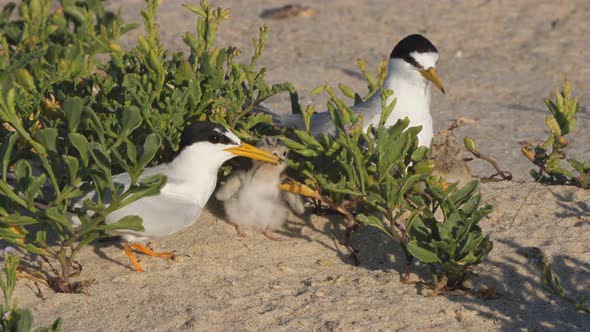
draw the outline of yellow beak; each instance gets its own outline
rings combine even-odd
[[[279,185],[279,189],[285,191],[294,193],[300,195],[313,198],[320,200],[322,198],[320,194],[316,191],[310,188],[304,184],[291,180],[286,183]]]
[[[253,159],[268,162],[274,164],[278,164],[280,158],[268,152],[245,143],[243,143],[239,146],[225,149],[227,151],[239,156],[242,156]]]
[[[430,81],[439,89],[440,89],[443,94],[445,94],[445,91],[443,87],[442,83],[433,67],[431,67],[427,70],[424,70],[420,69],[419,71],[423,77]]]

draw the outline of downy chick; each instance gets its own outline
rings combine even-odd
[[[268,166],[261,162],[253,162],[253,166],[248,170],[235,172],[220,188],[215,195],[217,199],[223,201],[225,210],[230,222],[235,225],[238,235],[245,236],[241,228],[247,228],[262,231],[267,238],[274,239],[272,231],[281,227],[288,217],[288,204],[297,215],[304,213],[303,201],[300,196],[280,190],[281,176],[287,166],[286,158],[287,148],[274,137],[263,137],[257,146],[261,149],[276,155],[284,160],[277,165]]]
[[[432,140],[430,152],[430,157],[434,162],[434,169],[432,174],[442,177],[449,183],[460,182],[461,186],[474,179],[467,164],[462,157],[462,145],[459,144],[453,130],[449,130],[441,130],[436,134]]]

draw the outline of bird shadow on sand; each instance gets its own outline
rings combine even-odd
[[[345,221],[343,216],[333,211],[325,211],[319,215],[313,213],[312,209],[308,207],[306,214],[297,220],[290,219],[286,224],[283,232],[285,236],[315,242],[336,253],[342,263],[373,271],[377,270],[384,271],[402,271],[405,263],[405,256],[397,244],[376,228],[359,224],[351,235],[350,243],[356,252],[357,260],[353,259],[351,251],[341,243],[344,239]],[[325,219],[318,222],[319,218]]]
[[[116,236],[113,236],[97,240],[92,242],[91,245],[95,254],[102,259],[118,265],[124,267],[133,271],[133,269],[127,260],[123,261],[111,257],[103,250],[107,248],[116,247],[121,250],[125,250],[124,249],[121,243],[121,238]]]
[[[289,217],[281,229],[274,232],[279,235],[286,238],[314,242],[331,251],[335,252],[340,260],[345,264],[356,265],[348,248],[341,244],[344,236],[345,222],[341,215],[332,211],[323,211],[320,215],[314,214],[313,207],[307,206],[304,214],[300,216],[290,213]],[[370,270],[392,270],[401,271],[404,263],[404,258],[402,250],[377,229],[363,225],[359,225],[351,238],[352,246],[358,251],[357,255],[359,262],[358,266]],[[222,202],[212,197],[206,207],[214,216],[230,225],[225,214]],[[320,217],[325,220],[318,221]]]

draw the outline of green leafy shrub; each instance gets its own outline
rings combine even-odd
[[[411,220],[410,239],[407,245],[409,251],[414,257],[430,266],[435,289],[452,288],[460,287],[465,278],[470,267],[478,264],[487,257],[493,246],[491,241],[483,233],[478,224],[492,209],[491,205],[480,206],[481,196],[477,191],[478,181],[472,181],[460,189],[451,187],[445,189],[435,178],[429,178],[427,181],[426,194],[415,198],[422,200],[415,205],[426,208],[420,209],[421,213]]]
[[[97,63],[97,54],[110,53],[112,48],[118,48],[118,40],[122,34],[137,27],[133,24],[123,24],[118,15],[105,9],[101,0],[91,0],[83,2],[68,0],[60,0],[58,9],[52,10],[52,0],[28,0],[18,5],[18,17],[11,21],[11,16],[17,6],[12,2],[5,5],[0,16],[0,68],[4,68],[4,74],[11,74],[15,82],[32,93],[39,92],[34,85],[39,82],[48,85],[69,79],[78,79],[92,73]],[[2,86],[9,89],[12,83],[2,80]]]
[[[0,17],[0,85],[4,93],[13,88],[17,88],[16,101],[19,106],[18,114],[28,132],[33,133],[41,126],[41,112],[47,119],[64,118],[64,113],[58,109],[65,99],[65,93],[85,85],[85,78],[95,72],[98,54],[109,54],[112,48],[118,47],[118,39],[124,33],[134,28],[134,25],[124,25],[116,14],[105,10],[101,1],[76,2],[63,0],[57,9],[52,10],[52,1],[47,0],[22,1],[18,8],[18,16],[11,21],[11,14],[17,6],[11,2],[5,6]],[[19,151],[22,146],[26,152],[27,147],[19,145]],[[57,101],[55,95],[62,96]]]
[[[348,246],[348,237],[352,227],[357,220],[354,216],[359,213],[384,212],[389,206],[393,209],[402,206],[404,202],[397,193],[403,186],[406,191],[421,179],[421,175],[416,175],[417,170],[423,174],[429,172],[429,164],[427,160],[427,147],[416,148],[415,143],[419,128],[411,128],[406,131],[409,123],[407,119],[398,122],[395,126],[388,128],[383,126],[394,105],[385,106],[381,121],[381,126],[377,128],[369,128],[366,133],[362,131],[362,118],[356,116],[344,102],[337,98],[331,88],[326,86],[321,88],[328,92],[331,98],[328,104],[328,109],[338,131],[337,137],[323,135],[317,140],[310,135],[308,131],[295,130],[298,141],[283,137],[284,142],[298,157],[289,161],[292,168],[304,177],[303,182],[319,195],[319,199],[344,215],[348,221],[345,242]],[[384,91],[382,97],[383,105],[391,93]],[[308,109],[303,115],[307,124],[311,113]],[[363,216],[359,221],[373,220]],[[413,162],[414,166],[408,167]]]
[[[143,142],[146,133],[156,133],[163,140],[163,149],[158,154],[157,161],[168,161],[173,151],[177,150],[181,132],[187,124],[199,119],[208,119],[233,129],[237,135],[244,139],[256,142],[258,135],[252,130],[256,125],[270,122],[270,116],[249,114],[254,106],[281,91],[294,90],[288,82],[271,86],[264,81],[265,69],[256,70],[257,61],[263,50],[267,27],[261,28],[259,37],[253,39],[255,50],[249,64],[236,63],[236,57],[242,52],[234,47],[214,48],[213,43],[219,23],[230,18],[230,10],[210,7],[207,1],[202,1],[199,7],[186,5],[185,7],[197,15],[198,34],[194,35],[187,33],[181,38],[189,48],[188,56],[181,52],[171,54],[160,45],[158,25],[154,24],[158,1],[149,0],[147,10],[142,10],[146,35],[139,37],[137,48],[125,53],[113,52],[111,61],[100,67],[107,75],[94,75],[92,79],[99,92],[91,97],[95,111],[103,118],[113,117],[113,110],[129,105],[138,106],[144,120],[138,132],[129,139],[136,144]]]
[[[249,114],[252,107],[278,92],[295,90],[287,83],[270,86],[264,81],[265,69],[255,69],[263,48],[266,26],[260,30],[260,37],[253,39],[255,51],[250,63],[244,65],[235,61],[240,51],[234,47],[214,48],[214,37],[219,23],[229,18],[229,10],[211,7],[205,0],[198,6],[184,6],[197,16],[197,34],[185,34],[182,39],[190,48],[189,54],[171,53],[162,47],[155,18],[159,1],[147,0],[147,8],[141,11],[146,33],[138,37],[138,46],[128,51],[123,51],[118,42],[120,35],[134,27],[122,23],[117,15],[104,9],[100,1],[78,2],[63,0],[53,12],[50,0],[24,1],[19,7],[19,17],[11,21],[12,4],[8,4],[0,16],[0,122],[2,177],[0,181],[0,236],[6,241],[58,264],[56,269],[52,267],[47,282],[55,291],[70,292],[80,290],[80,283],[72,283],[71,278],[81,273],[81,265],[76,260],[79,250],[90,242],[116,229],[143,230],[141,218],[128,216],[113,224],[105,225],[105,217],[114,211],[142,197],[157,194],[167,179],[158,175],[138,181],[141,172],[148,165],[169,161],[179,142],[181,133],[186,125],[198,119],[207,119],[229,126],[241,137],[256,141],[258,124],[271,121],[268,116]],[[129,173],[133,184],[128,190],[115,185],[110,176],[120,172]],[[70,211],[81,220],[80,228],[71,226]],[[106,63],[97,63],[96,54],[104,53],[110,57]],[[96,190],[97,200],[83,200],[91,190]],[[72,205],[81,200],[72,212]],[[36,276],[46,279],[47,273]]]
[[[400,245],[406,256],[406,267],[402,279],[408,282],[412,258],[415,257],[432,267],[435,287],[440,287],[439,279],[448,280],[448,288],[458,287],[466,277],[467,270],[485,258],[492,247],[491,242],[483,235],[477,223],[489,212],[490,207],[479,208],[481,198],[477,191],[477,182],[473,182],[458,191],[455,185],[445,186],[440,179],[431,176],[432,163],[428,158],[428,149],[417,145],[418,127],[409,127],[409,119],[400,120],[392,127],[384,127],[385,121],[394,109],[395,103],[385,104],[392,91],[383,91],[381,97],[383,111],[378,128],[369,127],[366,132],[362,131],[362,116],[356,116],[344,102],[337,98],[330,87],[322,87],[316,91],[325,90],[329,95],[328,110],[337,130],[336,137],[324,135],[317,139],[313,138],[308,131],[294,130],[294,137],[282,137],[294,155],[289,165],[300,175],[305,187],[289,184],[285,185],[284,189],[301,193],[319,200],[346,217],[345,245],[348,241],[353,225],[358,222],[378,228]],[[302,115],[308,127],[313,109],[308,108]],[[358,95],[340,86],[345,95],[359,99]],[[442,221],[435,217],[439,208],[443,213]]]
[[[0,119],[15,129],[4,140],[0,156],[3,168],[0,191],[6,202],[0,209],[0,234],[4,240],[28,251],[59,262],[60,268],[55,270],[56,277],[46,281],[55,289],[64,292],[73,292],[77,286],[70,284],[70,278],[81,273],[81,265],[76,262],[77,253],[83,246],[115,229],[143,230],[141,218],[134,216],[128,216],[113,224],[105,224],[106,215],[145,196],[157,194],[167,180],[163,175],[156,175],[145,179],[138,183],[139,174],[155,155],[160,145],[159,138],[152,133],[138,152],[130,149],[124,154],[120,151],[125,148],[124,139],[141,124],[141,116],[137,108],[130,107],[120,112],[118,127],[107,128],[92,115],[93,111],[86,106],[81,98],[69,98],[64,102],[65,122],[57,122],[51,127],[39,129],[32,135],[24,128],[18,116],[14,89],[10,89],[0,100]],[[126,189],[114,183],[112,177],[112,165],[117,162],[124,166],[131,177],[131,186]],[[35,150],[34,159],[22,159],[12,152],[19,137]],[[87,198],[74,211],[82,223],[79,227],[73,227],[69,216],[71,205],[85,198],[93,189],[98,193],[97,202]],[[14,167],[15,181],[9,181],[7,171],[10,166]],[[57,236],[57,247],[51,243],[49,236]],[[90,142],[82,132],[98,139]],[[39,205],[38,200],[43,200],[45,204]]]
[[[202,1],[200,6],[184,6],[197,16],[197,34],[184,34],[182,39],[189,48],[189,54],[179,52],[172,54],[161,45],[159,37],[159,26],[155,23],[158,1],[148,0],[146,9],[141,10],[146,34],[138,37],[138,46],[127,52],[123,51],[118,42],[119,35],[135,27],[123,24],[112,12],[105,12],[99,1],[90,1],[87,8],[64,1],[54,14],[49,14],[46,9],[41,14],[47,22],[63,16],[73,20],[67,13],[80,10],[85,15],[75,15],[79,19],[69,22],[49,36],[35,36],[35,39],[46,40],[49,45],[43,44],[34,49],[24,48],[26,40],[6,47],[13,53],[4,69],[5,73],[14,71],[14,67],[24,66],[29,73],[25,84],[19,84],[18,74],[8,75],[2,85],[5,90],[15,84],[29,88],[18,94],[19,113],[29,129],[33,132],[41,117],[64,121],[63,102],[68,97],[82,97],[106,128],[117,122],[118,111],[133,105],[140,110],[143,120],[138,130],[129,135],[129,142],[137,146],[142,145],[148,134],[156,133],[164,144],[156,157],[156,162],[169,161],[173,151],[177,150],[181,132],[187,124],[199,119],[208,119],[232,128],[242,138],[256,141],[258,135],[252,130],[256,125],[270,122],[270,116],[249,114],[254,106],[281,91],[295,91],[288,82],[269,86],[264,79],[266,69],[256,69],[257,62],[263,50],[267,27],[260,28],[260,37],[253,39],[255,50],[249,64],[237,63],[236,58],[242,52],[234,47],[214,47],[214,39],[219,24],[230,17],[229,9],[210,7],[207,1]],[[63,74],[61,66],[53,65],[56,61],[68,68],[78,68],[80,60],[87,58],[79,53],[63,51],[47,60],[47,48],[82,49],[89,54],[88,59],[101,52],[107,53],[111,59],[102,65],[87,59],[82,69],[67,75]],[[92,12],[96,12],[96,23],[93,29],[88,28],[92,25]],[[17,23],[5,23],[6,30]],[[41,1],[47,9],[51,1]],[[86,31],[101,31],[100,36]],[[77,44],[67,44],[74,39]]]
[[[562,160],[566,159],[566,150],[570,142],[564,137],[575,130],[577,120],[575,116],[579,109],[578,99],[571,96],[572,90],[567,78],[562,85],[562,91],[555,94],[555,102],[549,99],[545,99],[545,103],[552,115],[547,117],[545,121],[550,132],[549,138],[540,145],[533,146],[530,144],[525,144],[522,148],[522,152],[526,158],[539,167],[539,170],[531,170],[531,175],[537,180],[545,183],[556,184],[569,184],[579,186],[585,189],[590,188],[590,166],[574,159],[567,159],[568,164],[579,174],[576,175],[569,169],[563,166]]]
[[[57,260],[59,268],[52,268],[53,275],[45,281],[56,291],[70,292],[77,290],[77,284],[70,283],[70,278],[79,274],[81,266],[76,260],[77,254],[82,247],[98,237],[105,236],[109,230],[122,228],[142,230],[141,219],[129,216],[112,225],[105,225],[104,220],[108,214],[144,196],[156,194],[165,182],[165,177],[158,176],[136,183],[140,172],[154,157],[160,146],[159,136],[150,134],[143,145],[130,147],[128,137],[143,122],[139,110],[133,106],[113,110],[112,122],[105,122],[94,112],[90,98],[69,97],[77,92],[93,90],[82,75],[90,75],[95,69],[95,54],[108,52],[122,33],[131,27],[122,25],[118,17],[111,12],[106,12],[98,0],[79,5],[69,1],[63,1],[60,8],[50,13],[51,1],[32,0],[19,5],[20,18],[2,23],[3,48],[2,89],[0,96],[0,118],[3,123],[1,195],[5,203],[0,211],[1,235],[4,240],[50,260]],[[80,228],[73,228],[67,214],[71,205],[95,189],[99,195],[98,202],[86,201],[75,212],[81,220]],[[134,183],[127,191],[115,186],[111,177],[113,167],[130,172]],[[114,198],[108,208],[103,202],[106,194]],[[7,174],[10,169],[14,171],[15,179],[11,182]],[[14,8],[10,3],[3,12],[8,13]],[[37,29],[39,21],[43,29]]]
[[[20,258],[6,253],[4,256],[4,269],[3,267],[4,276],[0,278],[0,287],[4,296],[4,302],[0,307],[0,331],[9,331],[28,332],[32,330],[33,317],[30,310],[17,308],[16,302],[13,298],[13,293],[16,286],[17,272],[20,262]],[[58,318],[51,326],[46,328],[42,327],[35,330],[35,332],[57,332],[61,330],[62,319]]]

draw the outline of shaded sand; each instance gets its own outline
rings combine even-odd
[[[44,290],[46,301],[36,298],[29,281],[19,281],[16,295],[21,306],[32,308],[36,324],[46,325],[59,316],[64,318],[64,331],[312,330],[441,330],[590,329],[590,317],[575,312],[565,301],[547,295],[539,286],[538,256],[532,246],[553,258],[553,267],[566,288],[590,298],[590,193],[576,188],[534,185],[527,176],[529,164],[519,153],[520,141],[546,136],[544,98],[559,85],[563,74],[567,74],[583,106],[590,104],[590,67],[586,64],[590,53],[590,2],[584,0],[563,2],[543,1],[400,2],[344,0],[313,3],[319,14],[311,19],[262,20],[257,16],[265,8],[287,4],[281,0],[222,2],[233,9],[232,20],[220,28],[219,44],[231,43],[251,53],[251,39],[264,22],[271,28],[260,65],[268,68],[269,82],[292,81],[300,91],[303,103],[315,102],[321,110],[324,96],[309,98],[308,92],[322,83],[344,83],[363,93],[367,88],[355,64],[357,57],[366,59],[370,69],[387,56],[397,40],[410,33],[425,33],[442,52],[438,70],[448,92],[446,96],[433,92],[433,114],[437,131],[459,117],[477,118],[480,122],[461,129],[458,134],[474,136],[483,152],[495,157],[520,180],[530,181],[482,185],[485,200],[495,206],[495,211],[482,224],[496,245],[487,260],[478,267],[474,287],[495,287],[499,298],[486,301],[463,291],[432,298],[427,290],[398,282],[402,253],[373,228],[361,227],[353,239],[360,250],[361,266],[353,266],[337,240],[340,236],[340,217],[291,218],[281,235],[286,241],[269,241],[257,233],[240,239],[219,214],[219,204],[210,201],[209,209],[194,226],[174,236],[153,240],[159,250],[177,249],[180,257],[173,263],[142,257],[146,273],[133,273],[122,250],[113,242],[100,242],[83,250],[79,258],[84,264],[83,278],[96,278],[96,283],[89,288],[90,296],[57,294]],[[196,29],[192,14],[180,7],[181,1],[164,1],[158,18],[166,46],[182,50],[181,34]],[[571,155],[588,160],[590,147],[588,107],[580,113]],[[140,0],[128,0],[122,11],[125,20],[139,22]],[[288,95],[274,97],[270,105],[288,112]],[[415,277],[429,277],[424,266],[414,265]],[[515,213],[530,190],[532,194],[516,219]],[[487,167],[471,165],[477,174],[487,174]],[[110,0],[109,5],[115,9],[119,4]],[[135,43],[130,35],[127,44]]]
[[[576,313],[564,301],[550,297],[540,289],[538,258],[531,246],[552,257],[554,270],[562,277],[564,287],[590,296],[590,194],[585,191],[559,186],[547,187],[530,184],[502,183],[483,186],[483,196],[497,208],[481,225],[490,234],[495,246],[488,259],[476,269],[473,287],[495,287],[498,299],[483,300],[471,293],[453,292],[447,296],[429,297],[430,290],[400,283],[398,272],[402,270],[402,252],[374,228],[361,227],[354,237],[354,243],[360,250],[361,266],[353,266],[345,249],[333,240],[340,237],[341,221],[339,217],[290,218],[284,231],[279,232],[285,241],[268,241],[263,235],[250,233],[245,239],[237,237],[234,229],[219,216],[220,204],[212,201],[209,208],[196,225],[174,236],[159,239],[153,242],[159,250],[177,249],[180,257],[172,263],[155,258],[141,257],[146,273],[131,272],[125,253],[113,243],[99,243],[82,251],[79,259],[85,263],[84,276],[96,278],[96,283],[88,289],[91,295],[55,294],[45,289],[46,301],[34,297],[29,281],[21,281],[16,294],[21,305],[32,308],[37,324],[46,324],[56,317],[63,316],[65,331],[105,331],[280,330],[339,330],[396,329],[412,331],[436,328],[442,330],[512,330],[517,328],[544,329],[590,329],[590,317]],[[514,212],[530,189],[535,189],[518,217],[514,220]],[[415,265],[413,278],[428,276],[425,266]]]

